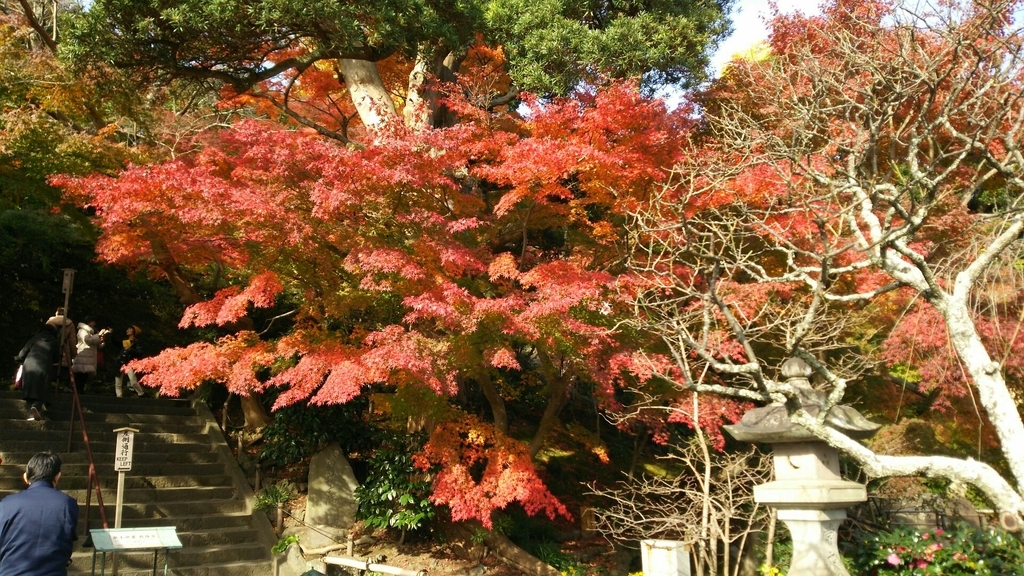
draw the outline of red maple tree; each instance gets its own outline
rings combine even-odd
[[[95,206],[102,232],[97,252],[108,263],[133,266],[152,264],[174,282],[175,276],[213,271],[224,286],[189,302],[181,327],[230,326],[260,307],[287,310],[292,325],[286,334],[268,340],[250,329],[136,362],[145,383],[173,396],[211,379],[223,382],[238,395],[279,388],[276,407],[302,402],[332,404],[348,402],[376,384],[427,388],[447,397],[469,382],[479,386],[492,409],[493,423],[456,419],[438,425],[419,462],[439,467],[434,500],[452,507],[453,516],[490,522],[490,512],[517,500],[531,512],[568,514],[540,483],[532,464],[572,387],[583,381],[595,383],[599,396],[609,402],[638,342],[612,329],[629,307],[615,288],[629,248],[623,225],[628,213],[665,181],[679,153],[675,138],[691,122],[623,82],[607,89],[556,100],[526,99],[527,115],[519,119],[485,113],[453,92],[447,103],[464,121],[450,128],[420,131],[388,123],[366,147],[348,147],[314,132],[251,119],[204,137],[201,152],[158,165],[132,166],[117,175],[54,179],[77,201]],[[519,373],[518,382],[547,390],[548,406],[529,447],[509,439],[502,387],[508,373]],[[473,478],[464,471],[485,459],[484,476]]]

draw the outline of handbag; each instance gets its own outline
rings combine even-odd
[[[14,389],[17,390],[22,388],[23,365],[19,365],[15,375],[14,384]]]

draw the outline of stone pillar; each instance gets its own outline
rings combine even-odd
[[[776,509],[779,518],[789,529],[793,544],[792,562],[787,573],[791,575],[810,576],[850,576],[841,561],[837,545],[837,529],[846,516],[846,508],[867,499],[866,488],[861,484],[842,480],[839,474],[838,451],[821,442],[798,442],[794,443],[773,444],[776,481],[754,487],[754,500]]]
[[[843,480],[840,475],[838,451],[815,437],[802,427],[790,421],[788,408],[783,404],[773,404],[748,411],[738,424],[723,427],[730,434],[739,441],[769,443],[772,447],[776,480],[754,488],[754,501],[775,508],[779,517],[788,527],[793,541],[792,561],[787,573],[791,576],[850,576],[842,563],[837,544],[837,529],[846,517],[846,508],[867,500],[866,488],[861,484]],[[781,372],[795,392],[794,400],[811,415],[820,414],[826,403],[825,394],[810,386],[811,367],[802,360],[791,357],[782,365]],[[853,438],[868,438],[880,427],[868,421],[853,408],[838,405],[830,408],[825,419],[825,424]]]
[[[691,576],[690,563],[690,546],[681,541],[659,540],[641,540],[641,552],[642,568],[644,576]]]

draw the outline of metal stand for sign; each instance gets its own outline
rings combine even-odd
[[[175,526],[163,527],[105,529],[90,529],[93,543],[92,575],[95,576],[97,553],[101,555],[101,575],[106,575],[106,552],[142,551],[153,550],[153,560],[152,575],[157,576],[157,564],[159,552],[163,550],[165,559],[163,575],[167,576],[169,567],[169,550],[183,548],[177,536]]]

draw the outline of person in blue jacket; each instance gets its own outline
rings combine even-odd
[[[29,488],[0,500],[0,576],[66,576],[73,549],[73,543],[77,538],[78,504],[75,499],[55,488],[60,478],[62,461],[59,455],[47,451],[36,454],[29,460],[23,477]]]

